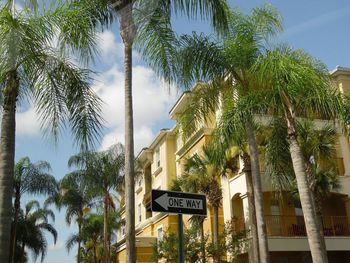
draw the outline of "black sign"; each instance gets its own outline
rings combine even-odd
[[[181,214],[202,215],[206,215],[207,213],[206,200],[206,196],[201,194],[197,194],[181,192],[166,191],[160,190],[152,190],[152,205],[151,210],[157,212],[161,212]]]

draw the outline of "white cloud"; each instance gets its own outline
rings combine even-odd
[[[51,251],[56,251],[60,250],[64,248],[64,242],[61,240],[57,240],[56,244],[53,244],[53,243],[49,245],[48,250]]]
[[[144,126],[141,127],[136,129],[134,129],[134,140],[135,156],[143,147],[147,147],[151,142],[155,135],[150,127]],[[110,146],[119,142],[124,144],[125,140],[124,135],[124,130],[122,126],[116,128],[111,132],[105,135],[102,141],[101,146],[101,150],[105,150],[109,148]]]
[[[36,113],[35,109],[32,105],[28,110],[22,112],[18,112],[16,115],[16,131],[18,135],[36,136],[40,134],[40,122]]]
[[[133,68],[133,94],[134,116],[134,128],[135,152],[146,146],[150,143],[154,136],[151,128],[160,123],[168,120],[168,112],[175,101],[176,97],[176,91],[170,93],[163,83],[159,80],[151,69],[141,66],[137,66]],[[124,142],[124,82],[123,73],[116,67],[112,67],[110,70],[101,75],[99,80],[94,87],[96,91],[105,103],[102,113],[107,122],[107,126],[113,130],[113,131],[105,136],[100,147],[104,149],[117,142]]]
[[[97,40],[97,45],[99,48],[100,54],[102,59],[104,63],[109,64],[110,64],[123,57],[123,44],[119,42],[117,42],[115,34],[111,31],[110,30],[106,30],[97,34],[98,42]]]
[[[118,40],[115,33],[114,33],[110,30],[105,30],[97,33],[97,45],[99,49],[99,53],[104,64],[110,65],[116,62],[120,62],[120,64],[122,64],[124,56],[124,46],[122,42]],[[137,53],[134,49],[133,54],[133,59],[134,63],[139,61],[141,57],[138,52]]]

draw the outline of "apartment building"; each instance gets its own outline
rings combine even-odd
[[[182,174],[187,158],[196,153],[200,153],[202,147],[209,142],[219,113],[213,113],[208,122],[202,125],[190,136],[184,140],[180,132],[174,129],[162,129],[148,147],[143,149],[137,156],[142,172],[137,178],[135,186],[135,209],[137,262],[143,263],[151,262],[152,246],[157,240],[162,239],[164,231],[177,231],[177,216],[150,211],[151,195],[151,189],[169,190],[174,179]],[[307,239],[302,209],[299,202],[295,201],[287,192],[277,195],[268,180],[264,176],[263,185],[264,209],[268,238],[269,249],[271,254],[271,262],[278,263],[312,262]],[[330,194],[322,203],[323,227],[330,262],[350,262],[350,140],[343,135],[339,128],[338,132],[337,155],[337,169],[339,176],[340,188]],[[232,218],[236,218],[239,227],[246,230],[250,230],[249,209],[246,176],[242,161],[240,161],[240,168],[237,173],[227,177],[222,177],[221,184],[223,191],[222,205],[219,212],[219,222],[221,227]],[[350,69],[338,67],[330,74],[342,93],[350,93]],[[170,117],[176,122],[188,103],[191,92],[184,92],[170,111]],[[125,236],[122,229],[118,236],[117,249],[117,262],[125,263]],[[211,236],[213,225],[213,215],[210,205],[204,224],[204,231]],[[248,247],[239,257],[239,262],[248,263],[250,251]],[[184,216],[184,223],[188,225],[189,216]],[[316,121],[318,126],[322,126],[322,121]]]

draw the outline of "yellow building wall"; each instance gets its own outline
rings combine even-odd
[[[120,251],[117,253],[116,259],[116,263],[125,263],[126,255],[126,250],[124,249]]]
[[[350,94],[350,80],[346,79],[342,79],[342,80],[338,82],[338,86],[341,92],[348,94]]]

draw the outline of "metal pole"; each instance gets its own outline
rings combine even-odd
[[[178,262],[180,263],[184,263],[185,256],[184,249],[183,231],[183,219],[182,214],[178,214],[178,232],[179,244],[179,248],[178,255],[179,253],[178,260],[179,258]]]

